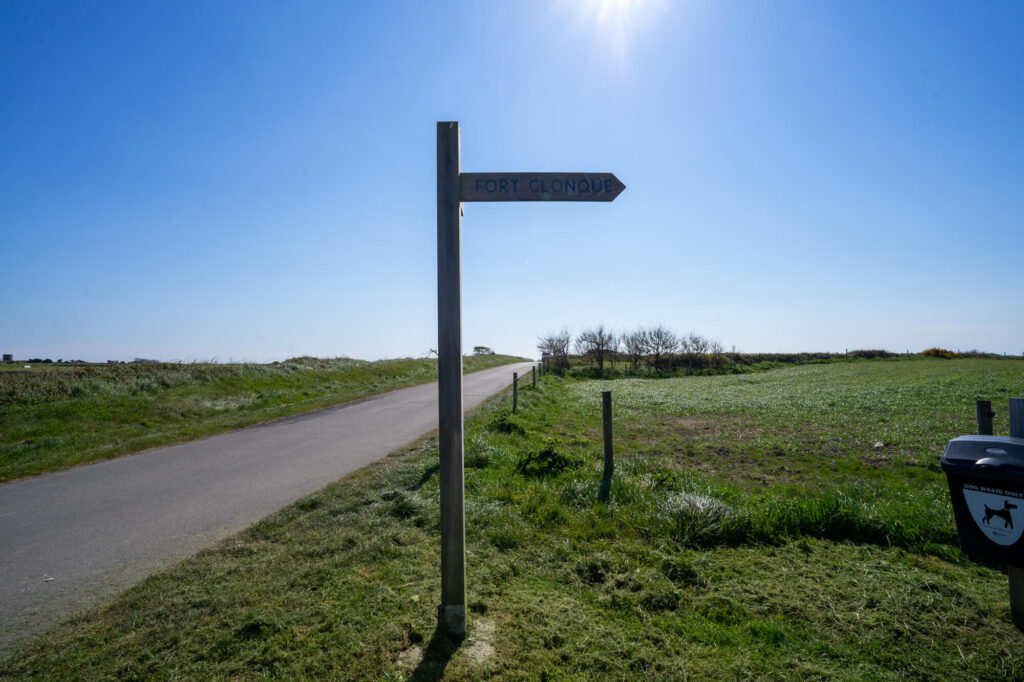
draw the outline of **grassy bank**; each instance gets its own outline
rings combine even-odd
[[[754,375],[604,382],[549,378],[520,392],[522,413],[509,415],[507,395],[491,401],[467,421],[466,496],[470,638],[456,649],[434,636],[439,577],[436,443],[430,438],[324,490],[70,622],[0,665],[0,674],[12,677],[118,679],[298,677],[352,679],[475,679],[492,676],[514,679],[731,679],[753,677],[835,679],[1020,679],[1024,674],[1024,636],[1010,624],[1005,574],[967,562],[956,547],[948,494],[936,461],[947,439],[972,430],[973,399],[1024,395],[1024,362],[956,360],[912,363],[875,362],[807,366]],[[613,390],[618,461],[609,504],[600,503],[600,391]],[[1005,407],[996,422],[1005,432]]]
[[[164,364],[66,365],[1,366],[0,377],[0,482],[206,436],[399,388],[436,380],[436,360],[402,359],[371,362],[344,358],[322,359],[305,357],[267,364]],[[466,356],[464,363],[466,373],[523,360],[506,355]]]

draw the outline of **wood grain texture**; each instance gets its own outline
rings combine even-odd
[[[437,127],[437,220],[438,310],[439,473],[441,518],[441,559],[442,589],[439,624],[450,636],[465,636],[465,552],[462,381],[461,294],[461,208],[458,195],[460,160],[460,133],[458,122],[438,122]]]

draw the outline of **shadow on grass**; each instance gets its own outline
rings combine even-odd
[[[417,491],[425,485],[439,470],[439,464],[434,464],[425,469],[417,483],[406,489],[411,492]]]
[[[410,680],[427,682],[441,680],[446,668],[452,657],[462,644],[464,640],[449,638],[439,626],[435,631],[424,653],[421,661],[411,676]]]

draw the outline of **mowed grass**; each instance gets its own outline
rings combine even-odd
[[[1021,679],[1024,675],[1024,636],[1010,623],[1005,573],[970,563],[957,549],[948,495],[937,461],[946,440],[972,430],[973,399],[992,398],[1005,424],[1005,396],[1024,394],[1024,362],[958,360],[866,362],[800,367],[752,376],[604,382],[545,378],[537,389],[520,389],[521,414],[510,415],[508,394],[491,401],[467,421],[465,470],[470,638],[457,647],[437,636],[439,530],[436,441],[431,437],[327,488],[53,631],[0,664],[0,676],[48,679],[254,679],[267,677],[355,679],[738,679]],[[608,504],[599,502],[601,459],[599,394],[611,389],[616,407],[617,467]]]
[[[436,360],[400,359],[371,362],[346,358],[326,359],[304,357],[267,364],[125,364],[80,366],[66,365],[1,365],[0,380],[0,482],[184,441],[308,411],[399,388],[436,380]],[[466,356],[463,367],[469,372],[523,360],[506,355]]]

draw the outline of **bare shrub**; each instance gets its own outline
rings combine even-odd
[[[704,354],[708,347],[709,343],[707,339],[694,331],[690,331],[681,341],[681,349],[686,361],[688,371],[699,367]]]
[[[598,368],[598,377],[603,376],[604,364],[608,357],[616,351],[618,346],[618,340],[610,330],[606,330],[603,323],[595,327],[583,330],[576,341],[576,348],[579,355],[588,357],[596,363]]]
[[[568,357],[572,338],[571,333],[567,328],[563,328],[561,331],[552,333],[539,337],[538,349],[542,354],[551,358],[551,362],[555,368],[567,369],[569,365]]]
[[[712,340],[709,344],[708,355],[712,368],[717,370],[723,365],[723,355],[724,351],[723,346],[719,340]]]
[[[621,340],[626,354],[631,364],[633,373],[637,370],[639,363],[647,353],[647,344],[646,335],[643,329],[637,329],[637,330],[623,334]]]
[[[680,344],[679,339],[675,333],[662,325],[658,325],[645,331],[644,333],[647,351],[651,357],[652,365],[656,370],[661,368],[663,358],[677,352]]]

